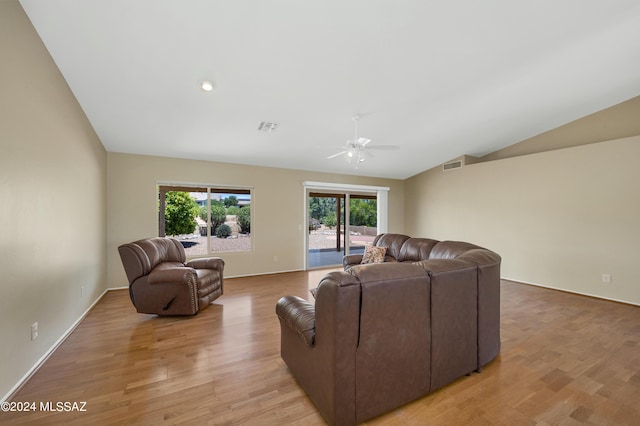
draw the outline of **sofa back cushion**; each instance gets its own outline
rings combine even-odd
[[[396,234],[386,233],[377,235],[372,244],[379,247],[387,247],[385,261],[398,261],[403,243],[411,237],[401,234]]]
[[[159,264],[165,262],[177,262],[184,263],[186,260],[186,255],[182,244],[177,240],[173,238],[153,237],[155,238],[145,239],[138,242],[138,243],[148,255],[152,269]]]
[[[473,263],[479,266],[488,266],[495,265],[499,266],[501,262],[501,257],[496,253],[490,250],[481,248],[476,248],[465,251],[456,258],[463,260]]]
[[[436,244],[433,248],[430,254],[429,259],[454,259],[470,250],[482,248],[473,244],[465,242],[455,241],[441,241]]]
[[[183,246],[178,240],[172,238],[154,237],[122,245],[118,248],[128,280],[130,284],[140,277],[148,274],[159,264],[165,262],[177,262],[183,264],[186,260],[186,255]]]
[[[361,422],[419,397],[429,392],[431,380],[430,359],[431,350],[430,323],[430,292],[429,279],[424,269],[410,263],[380,263],[382,264],[356,265],[350,268],[348,272],[358,278],[361,288],[360,321],[359,344],[356,353],[356,424]]]
[[[433,248],[439,241],[426,238],[409,238],[402,245],[399,256],[398,261],[403,262],[409,261],[412,262],[428,259]]]

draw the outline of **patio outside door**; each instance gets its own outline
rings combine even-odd
[[[308,226],[307,246],[308,250],[308,260],[307,264],[309,268],[318,268],[342,265],[342,259],[345,254],[363,253],[366,244],[372,242],[377,232],[377,196],[372,194],[354,194],[346,192],[335,193],[323,192],[309,192],[307,198]]]

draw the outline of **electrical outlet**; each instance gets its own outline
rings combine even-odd
[[[274,262],[278,262],[278,256],[273,256],[273,260]]]
[[[606,273],[602,274],[602,283],[606,284],[610,284],[611,282],[611,275]]]
[[[32,341],[36,339],[38,336],[38,322],[36,322],[31,325],[31,339]]]

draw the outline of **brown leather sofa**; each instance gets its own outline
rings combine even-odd
[[[397,260],[383,263],[350,266],[346,271],[329,272],[317,287],[315,305],[295,296],[286,296],[277,301],[276,310],[281,326],[281,356],[294,376],[329,424],[353,425],[374,417],[425,395],[473,371],[478,371],[497,356],[500,348],[500,255],[469,243],[449,241],[435,241],[424,259],[413,261],[398,261],[403,244],[390,254]]]
[[[414,238],[401,234],[396,234],[387,233],[377,235],[371,245],[387,248],[384,262],[413,262],[428,259],[432,249],[440,241],[426,238]],[[343,257],[343,265],[345,269],[361,263],[363,255],[359,254],[354,254]]]
[[[193,259],[187,262],[184,248],[178,240],[171,238],[153,237],[121,245],[118,249],[129,283],[130,298],[137,311],[141,313],[164,315],[194,315],[223,294],[223,279],[224,261],[217,257]]]

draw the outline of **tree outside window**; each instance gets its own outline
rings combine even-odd
[[[159,236],[172,236],[182,242],[188,257],[203,256],[222,252],[245,251],[250,251],[252,246],[251,235],[251,188],[222,188],[213,186],[161,185],[158,188],[159,206]]]

